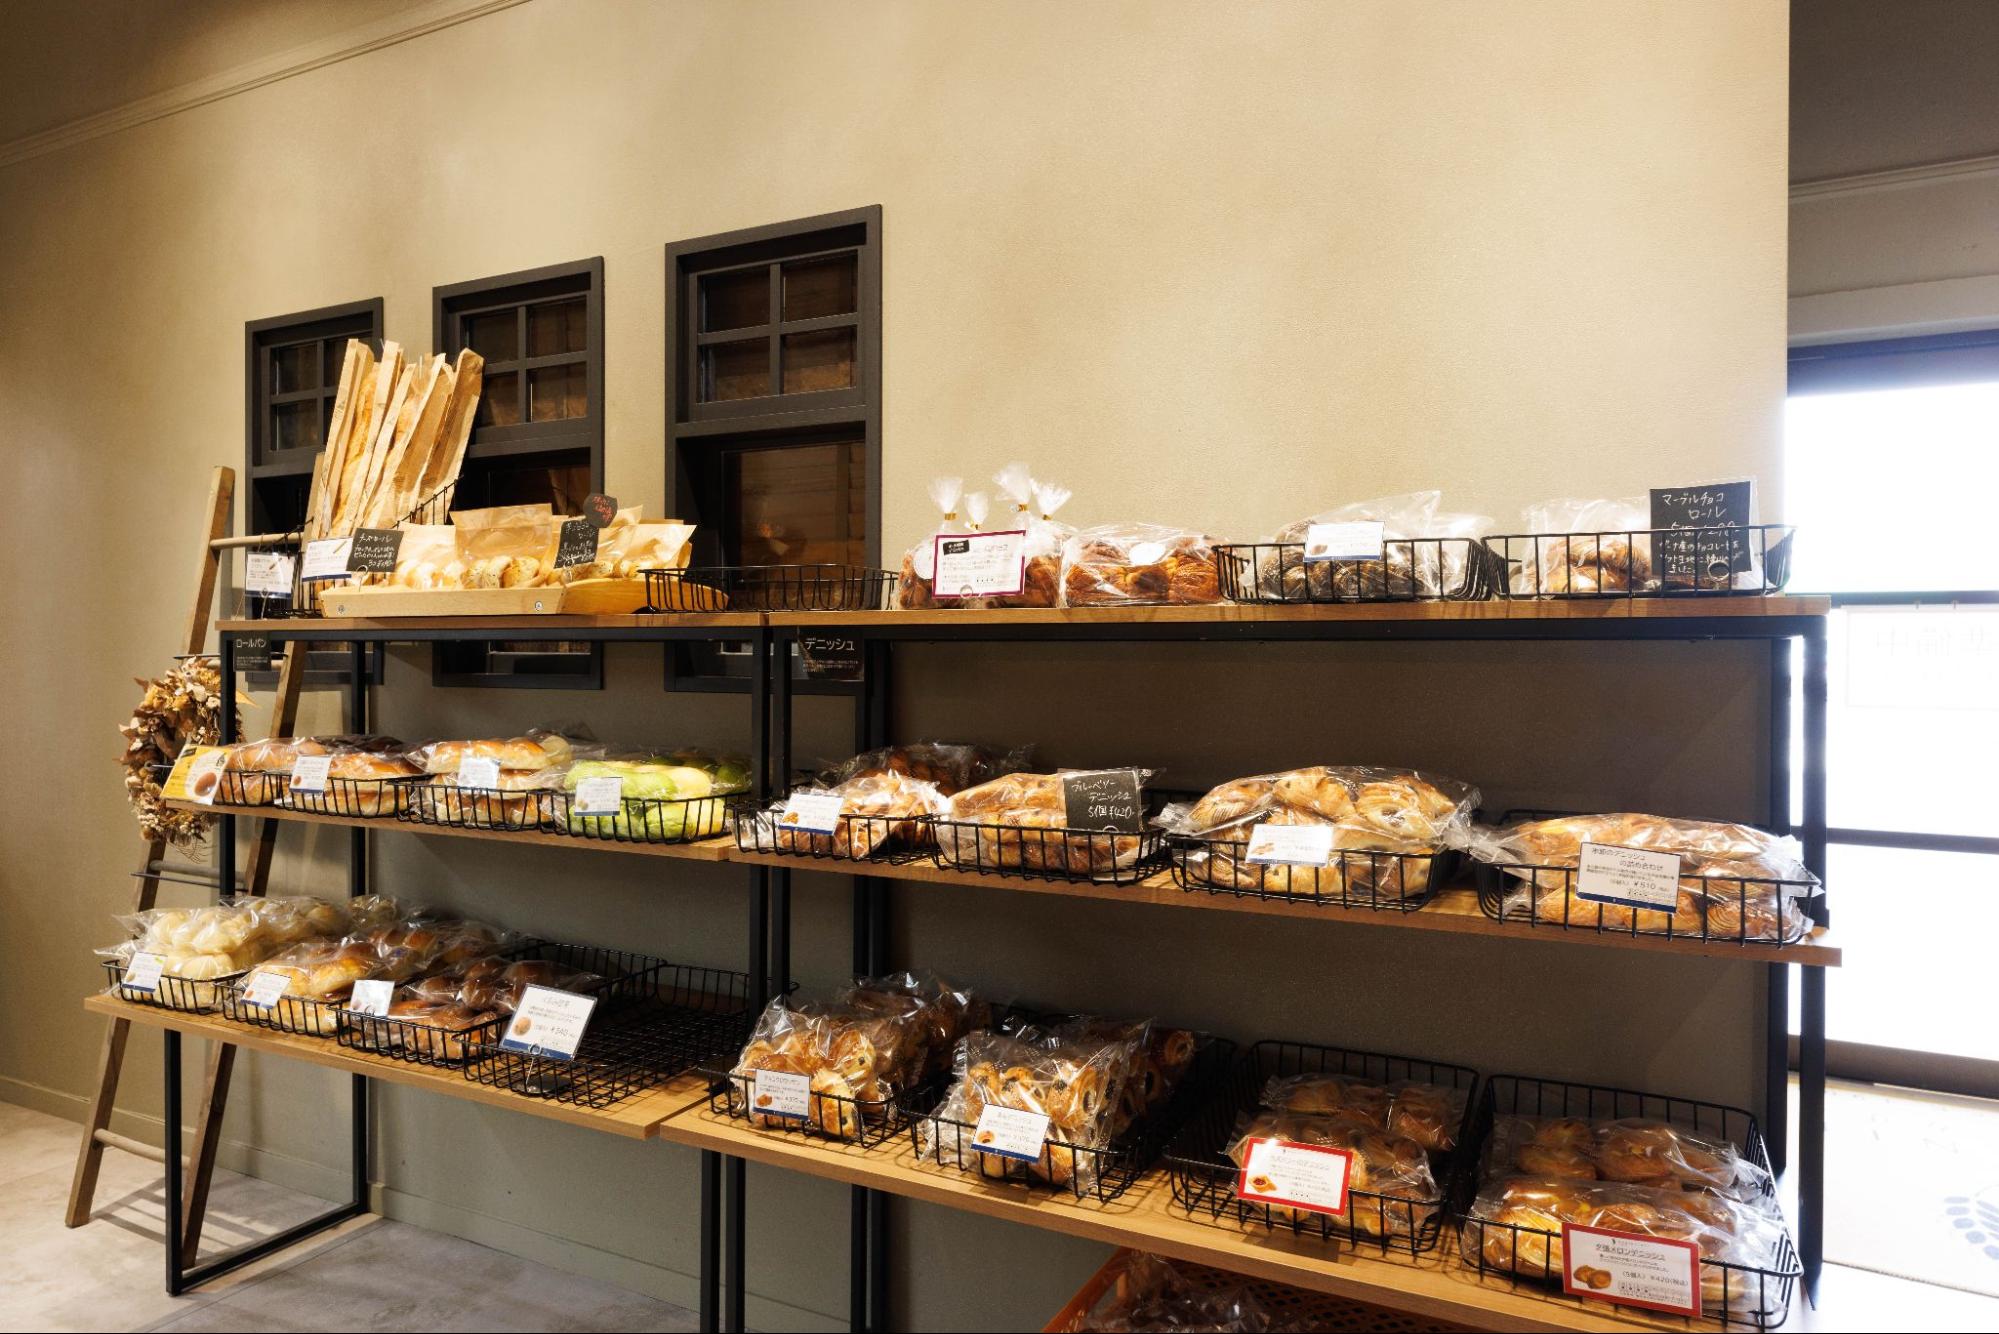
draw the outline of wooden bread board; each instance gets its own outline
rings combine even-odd
[[[415,590],[404,588],[331,586],[322,594],[321,611],[326,616],[372,619],[400,617],[483,616],[550,614],[630,614],[646,604],[646,586],[644,580],[594,579],[567,585],[528,588]]]

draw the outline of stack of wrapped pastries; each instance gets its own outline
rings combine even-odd
[[[938,857],[945,863],[966,869],[987,871],[1026,870],[1073,878],[1103,878],[1134,868],[1146,852],[1148,835],[1069,828],[1064,777],[1107,771],[1065,771],[1054,773],[1012,773],[950,796],[935,823]],[[1136,770],[1142,781],[1151,776],[1148,770]]]

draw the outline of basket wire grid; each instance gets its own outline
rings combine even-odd
[[[1500,596],[1515,598],[1613,599],[1688,596],[1769,595],[1783,591],[1790,577],[1796,528],[1788,525],[1767,524],[1657,529],[1635,529],[1547,534],[1502,534],[1484,539],[1511,574],[1500,579]]]
[[[125,985],[127,962],[113,957],[102,960],[112,990],[121,1000],[189,1013],[205,1013],[217,1010],[223,994],[245,975],[241,971],[209,979],[193,979],[163,973],[152,991]]]
[[[930,816],[841,814],[835,832],[828,834],[783,828],[778,824],[782,811],[746,796],[734,802],[731,821],[738,850],[746,852],[769,853],[803,858],[905,864],[932,856],[934,839]]]
[[[420,782],[412,785],[405,807],[396,814],[404,821],[421,824],[518,832],[537,830],[553,823],[556,793],[549,789],[493,790]]]
[[[894,572],[878,568],[831,563],[808,564],[691,566],[684,569],[649,569],[641,572],[647,583],[647,610],[657,612],[699,612],[729,609],[751,611],[867,611],[884,609],[896,577]]]
[[[1492,920],[1525,923],[1534,927],[1636,937],[1643,936],[1706,943],[1783,947],[1801,944],[1823,913],[1822,888],[1816,881],[1760,877],[1682,876],[1682,887],[1697,879],[1703,907],[1690,914],[1662,909],[1632,909],[1615,904],[1595,903],[1575,897],[1577,868],[1503,861],[1477,863],[1473,874],[1481,912]],[[1543,912],[1540,901],[1560,892],[1560,908]]]
[[[1173,881],[1184,890],[1216,895],[1383,911],[1414,912],[1433,900],[1440,888],[1458,875],[1463,858],[1456,850],[1440,848],[1418,853],[1336,850],[1327,866],[1264,865],[1248,861],[1248,842],[1212,840],[1189,835],[1168,835],[1166,842]]]
[[[1217,544],[1215,548],[1221,592],[1226,600],[1247,603],[1356,603],[1487,600],[1497,596],[1506,579],[1506,567],[1499,554],[1478,538],[1391,538],[1384,541],[1381,560],[1307,560],[1305,542],[1280,542]]]
[[[1486,1078],[1472,1126],[1478,1152],[1458,1178],[1452,1211],[1462,1230],[1464,1259],[1481,1274],[1506,1279],[1510,1285],[1561,1286],[1560,1233],[1471,1217],[1481,1183],[1479,1162],[1498,1116],[1573,1117],[1594,1120],[1638,1118],[1668,1122],[1709,1138],[1728,1142],[1761,1172],[1761,1201],[1770,1214],[1782,1221],[1767,1151],[1758,1122],[1752,1112],[1724,1105],[1625,1089],[1522,1076],[1496,1075]],[[1720,1299],[1704,1301],[1710,1319],[1766,1331],[1781,1326],[1788,1315],[1801,1266],[1788,1229],[1782,1227],[1778,1244],[1763,1266],[1701,1257],[1702,1288]]]
[[[1440,1062],[1267,1038],[1251,1045],[1210,1100],[1167,1148],[1165,1156],[1174,1202],[1190,1215],[1250,1227],[1412,1255],[1420,1255],[1436,1247],[1456,1182],[1475,1160],[1474,1121],[1477,1074],[1468,1068]],[[1440,1086],[1464,1094],[1465,1106],[1451,1151],[1430,1154],[1437,1189],[1431,1197],[1413,1198],[1350,1190],[1346,1215],[1337,1217],[1242,1200],[1236,1194],[1238,1167],[1227,1155],[1242,1117],[1256,1113],[1266,1083],[1272,1078],[1321,1074],[1381,1084],[1409,1081]]]
[[[1165,834],[1153,827],[1133,833],[1058,827],[1031,827],[938,817],[928,820],[936,843],[929,852],[935,865],[944,869],[971,871],[1004,877],[1090,883],[1134,884],[1148,877],[1157,866],[1165,847]]]
[[[278,779],[281,789],[275,803],[282,808],[307,814],[353,818],[392,818],[398,816],[408,804],[411,792],[424,781],[422,776],[359,779],[328,776],[321,791],[306,791],[290,786],[286,775],[271,775]]]
[[[657,798],[623,797],[620,815],[586,815],[575,811],[576,794],[567,790],[549,793],[548,819],[555,832],[586,839],[626,843],[670,844],[720,836],[727,832],[727,813],[731,797],[721,795],[690,798]]]

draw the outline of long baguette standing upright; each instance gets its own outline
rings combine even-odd
[[[400,516],[400,512],[388,515],[385,523],[377,510],[388,503],[386,495],[415,425],[416,416],[435,365],[435,359],[420,358],[410,362],[403,383],[397,386],[392,405],[394,412],[393,422],[385,422],[366,461],[350,511],[351,524],[355,527],[380,527],[392,525]]]
[[[427,497],[420,493],[421,481],[438,441],[438,435],[454,391],[455,375],[442,354],[434,357],[427,391],[413,413],[413,424],[387,469],[373,511],[382,524],[395,524],[418,507]]]
[[[358,521],[362,486],[377,451],[389,449],[413,372],[398,346],[385,343],[383,358],[377,369],[373,413],[368,429],[350,440],[338,474],[329,531],[336,536],[351,533]]]
[[[416,503],[427,501],[460,475],[483,386],[483,358],[469,348],[460,351],[455,362],[453,391],[433,448],[418,485]]]
[[[363,340],[350,339],[346,347],[333,410],[328,425],[324,446],[315,458],[305,524],[307,539],[315,539],[324,534],[327,511],[323,507],[330,503],[331,460],[344,455],[348,439],[354,428],[357,413],[368,398],[372,389],[375,358]]]

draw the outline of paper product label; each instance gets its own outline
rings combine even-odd
[[[790,795],[779,818],[779,825],[785,828],[814,834],[833,834],[838,832],[843,806],[843,798],[837,793],[795,791]]]
[[[327,755],[298,757],[291,772],[289,787],[293,792],[320,793],[326,790],[332,756]]]
[[[612,774],[587,777],[578,781],[571,800],[570,808],[572,815],[587,816],[616,816],[622,813],[623,779],[621,775]]]
[[[261,1009],[270,1009],[287,993],[291,979],[287,974],[258,970],[251,975],[242,991],[242,998],[245,1003]]]
[[[1698,1320],[1702,1315],[1699,1248],[1696,1243],[1566,1223],[1562,1227],[1563,1287],[1569,1295],[1674,1314]]]
[[[123,973],[122,986],[128,989],[145,993],[156,992],[164,965],[164,958],[159,954],[147,952],[138,952],[132,955]]]
[[[393,573],[404,533],[401,528],[391,529],[359,529],[352,536],[345,569],[350,573]]]
[[[1143,781],[1138,771],[1127,769],[1086,773],[1066,773],[1061,775],[1065,804],[1066,827],[1082,830],[1139,833],[1144,829]]]
[[[296,560],[291,554],[280,552],[251,552],[246,556],[244,588],[247,593],[269,596],[289,596],[293,588]]]
[[[986,1103],[974,1130],[972,1147],[977,1151],[1031,1163],[1040,1161],[1047,1134],[1050,1118],[1044,1113],[1032,1112]]]
[[[810,1077],[801,1073],[759,1070],[752,1073],[749,1095],[753,1113],[790,1119],[807,1119],[810,1114]]]
[[[507,1051],[562,1060],[572,1059],[582,1041],[587,1024],[597,1001],[596,997],[530,985],[525,991],[516,1012],[501,1041],[501,1047]]]
[[[946,600],[966,597],[1016,595],[1022,591],[1024,576],[1024,546],[1026,534],[1023,530],[935,535],[933,596]]]
[[[1384,525],[1376,520],[1310,524],[1307,529],[1304,556],[1306,562],[1349,560],[1382,560],[1384,552]]]
[[[1334,830],[1332,826],[1279,825],[1265,822],[1251,830],[1245,856],[1246,862],[1262,865],[1282,864],[1321,867],[1331,863]]]
[[[1677,903],[1681,861],[1678,854],[1582,842],[1575,884],[1576,896],[1586,901],[1673,913]]]
[[[1275,1138],[1249,1140],[1237,1184],[1237,1194],[1241,1199],[1335,1216],[1345,1216],[1348,1206],[1348,1186],[1352,1155],[1345,1149],[1311,1145]]]
[[[162,788],[162,797],[172,800],[187,800],[203,805],[214,805],[221,782],[221,768],[227,753],[224,748],[212,746],[191,746],[183,749]]]
[[[500,766],[496,759],[485,757],[468,757],[461,761],[457,775],[459,786],[484,790],[498,790],[500,786]]]
[[[307,581],[331,579],[345,579],[348,574],[347,566],[352,543],[352,538],[321,539],[306,543],[303,554],[303,569],[301,577]]]
[[[395,985],[392,981],[384,979],[368,979],[353,982],[349,1003],[346,1008],[352,1012],[380,1017],[388,1015]]]

